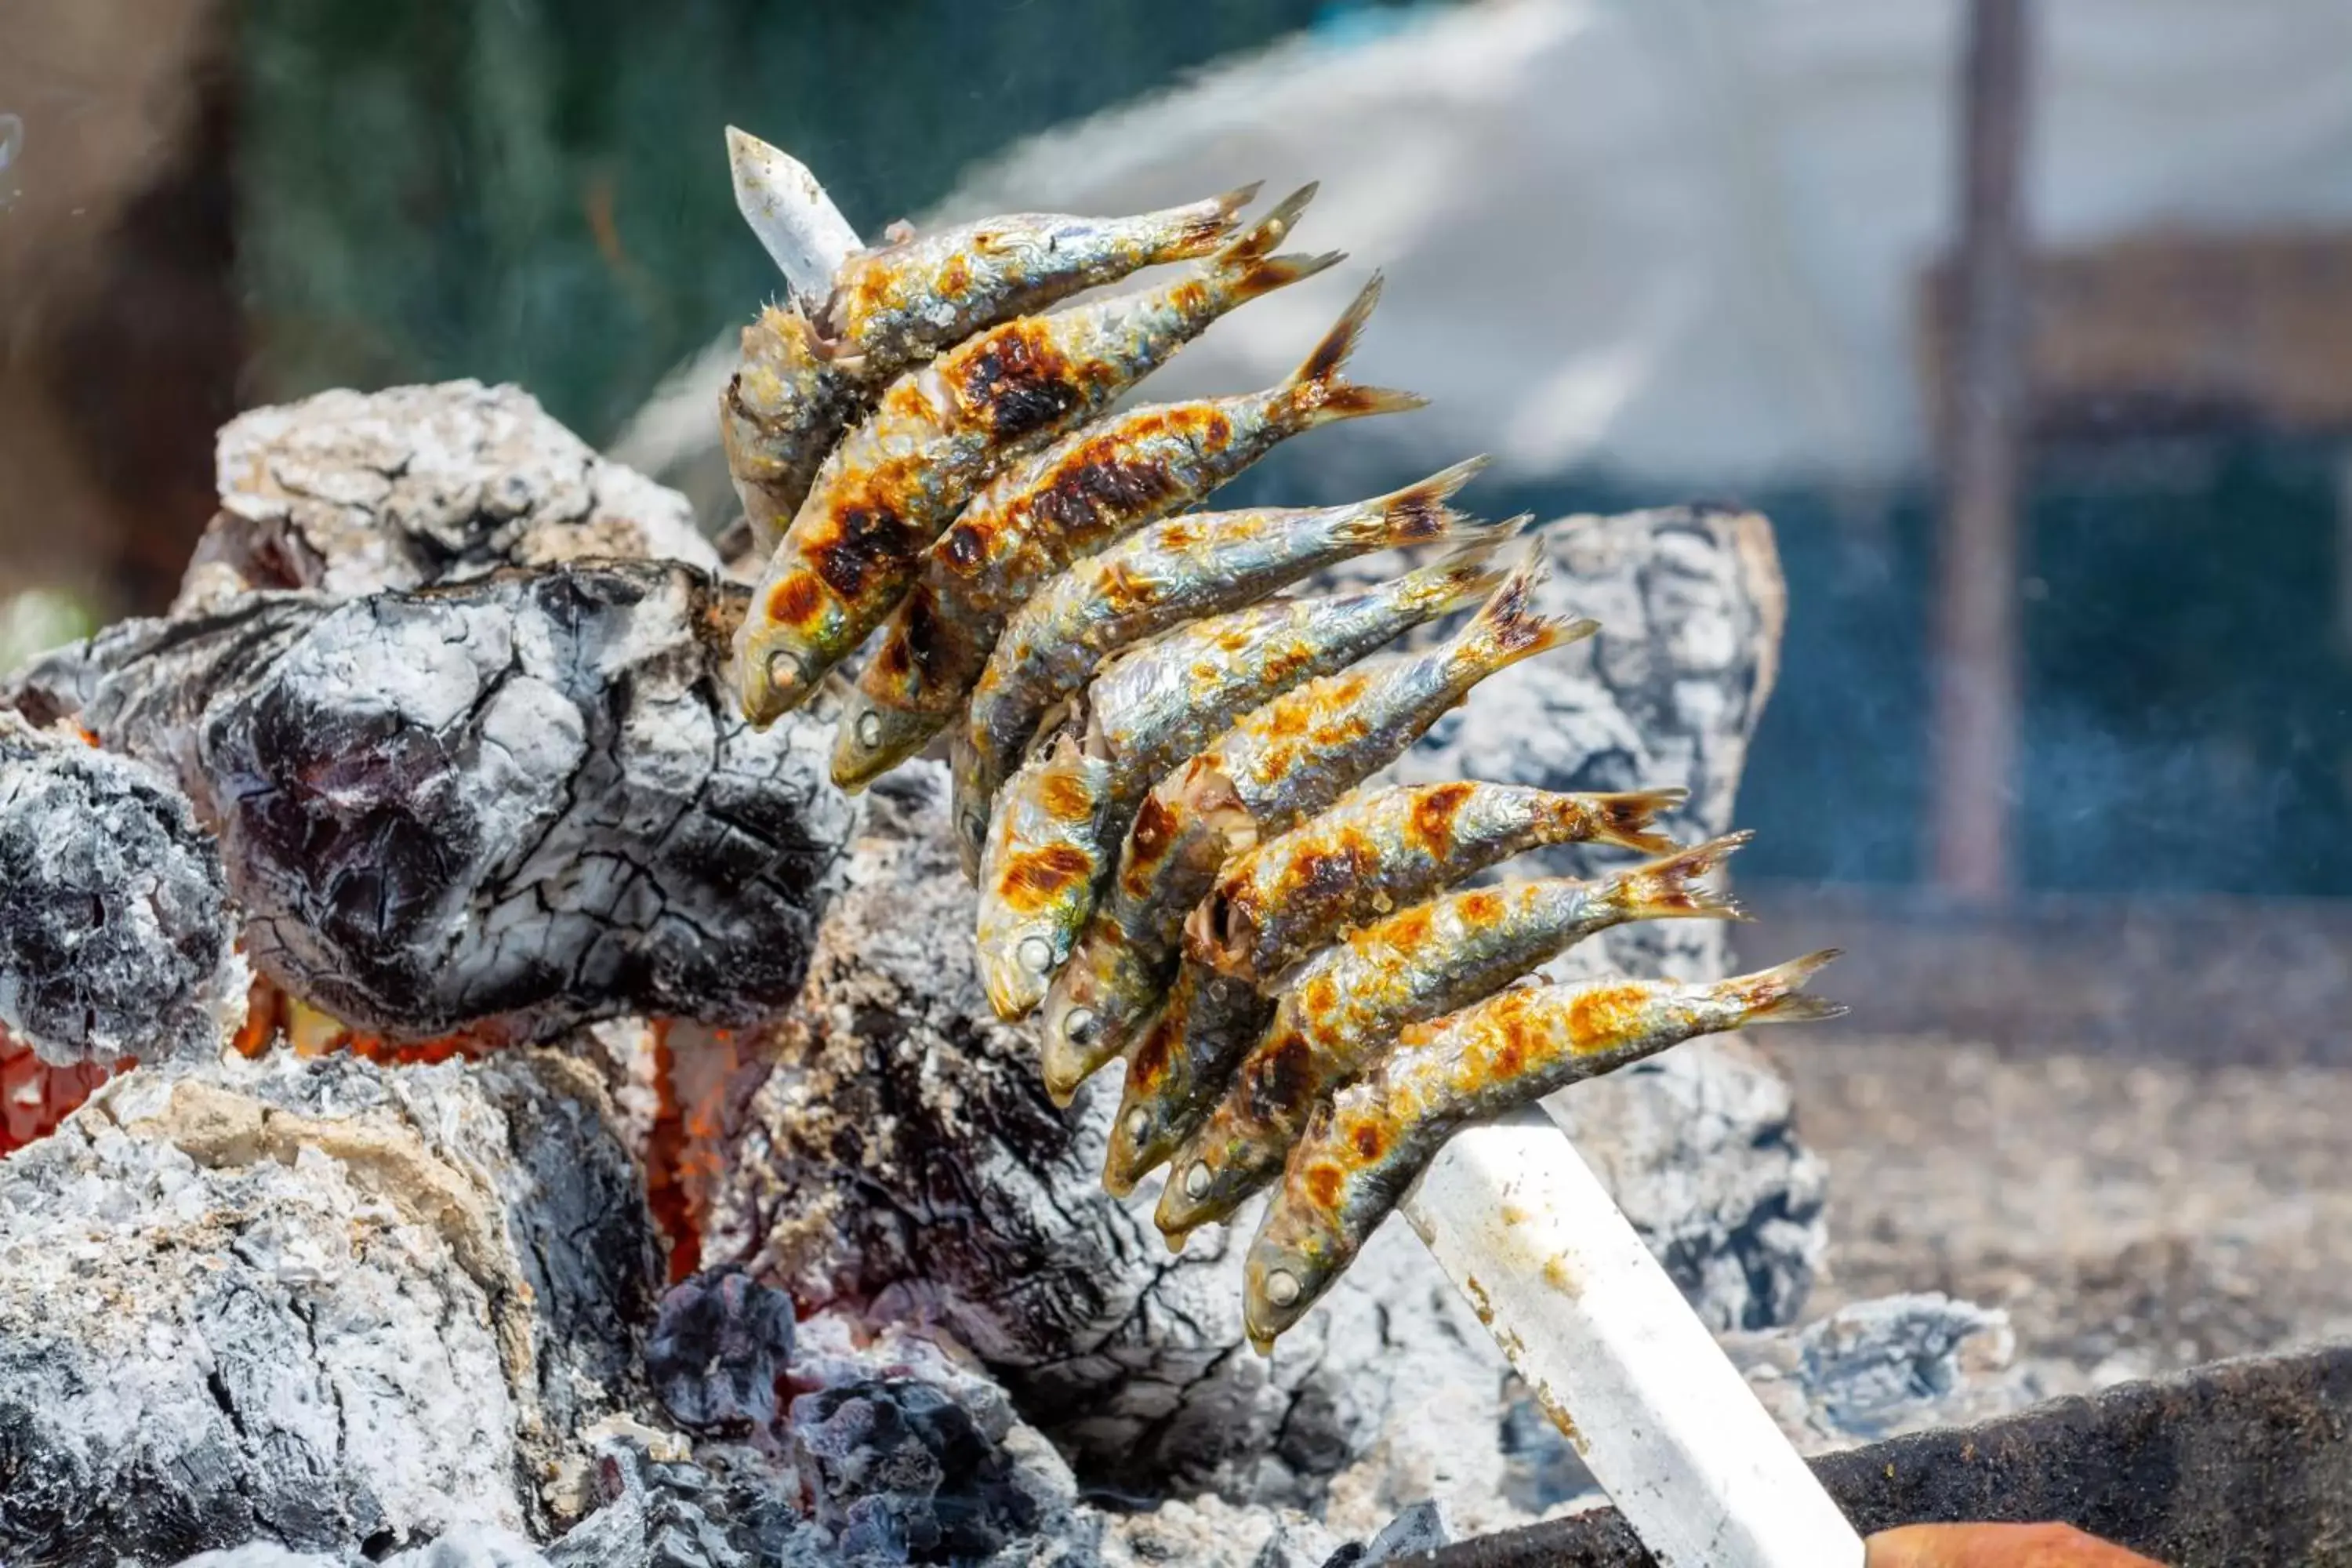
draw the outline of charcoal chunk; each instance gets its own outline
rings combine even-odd
[[[803,1395],[793,1405],[794,1435],[818,1521],[836,1531],[845,1555],[875,1554],[887,1561],[929,1563],[983,1557],[1039,1524],[1037,1500],[1015,1482],[1013,1459],[985,1436],[971,1414],[941,1390],[912,1378],[866,1379]]]
[[[0,1027],[54,1066],[169,1057],[217,1048],[233,1010],[243,1004],[244,969],[232,954],[235,931],[221,858],[186,799],[169,779],[133,761],[100,752],[68,735],[33,730],[16,715],[0,712]]]
[[[793,1311],[790,1297],[733,1268],[702,1273],[674,1287],[664,1298],[645,1356],[647,1375],[667,1413],[680,1426],[693,1431],[740,1436],[772,1427],[778,1413],[776,1385],[792,1355]]]

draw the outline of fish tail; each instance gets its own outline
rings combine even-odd
[[[1700,880],[1719,869],[1731,854],[1751,840],[1752,833],[1739,832],[1725,836],[1631,869],[1611,879],[1602,895],[1630,920],[1681,917],[1746,920],[1745,911],[1733,897],[1699,886]]]
[[[1286,383],[1294,416],[1302,429],[1347,418],[1394,412],[1405,412],[1426,405],[1426,398],[1399,390],[1361,385],[1348,381],[1339,374],[1357,345],[1382,290],[1384,279],[1377,271],[1347,310]]]
[[[1225,284],[1231,300],[1237,304],[1318,274],[1344,259],[1346,253],[1336,251],[1318,255],[1289,254],[1260,258],[1244,258],[1239,262],[1239,269]]]
[[[1260,180],[1180,210],[1188,218],[1171,258],[1195,257],[1212,252],[1232,233],[1241,211],[1254,201],[1264,184]]]
[[[1493,558],[1512,535],[1507,523],[1495,525],[1486,536],[1475,539],[1439,560],[1398,578],[1392,585],[1403,603],[1426,607],[1433,619],[1486,597],[1507,578],[1507,571],[1493,564]]]
[[[1351,510],[1337,531],[1351,542],[1381,547],[1407,546],[1444,540],[1495,526],[1457,513],[1446,504],[1487,461],[1484,457],[1456,464],[1409,487],[1364,502]]]
[[[1310,183],[1293,193],[1233,240],[1219,254],[1219,261],[1244,262],[1266,259],[1295,227],[1298,218],[1318,193],[1319,183]],[[1248,195],[1255,196],[1257,186],[1248,187]]]
[[[1537,609],[1537,591],[1550,571],[1541,541],[1530,541],[1524,556],[1454,641],[1450,652],[1473,680],[1542,652],[1589,637],[1599,629],[1599,623],[1583,617],[1545,616]],[[1526,521],[1520,518],[1505,526],[1523,529]]]
[[[1722,989],[1744,1006],[1743,1024],[1811,1022],[1837,1017],[1848,1013],[1847,1005],[1801,993],[1801,987],[1821,969],[1843,954],[1839,949],[1825,949],[1766,970],[1722,982]]]
[[[1669,855],[1676,848],[1673,838],[1654,830],[1655,816],[1678,807],[1686,801],[1688,791],[1681,786],[1649,791],[1598,795],[1585,797],[1585,802],[1599,818],[1592,836],[1601,842],[1654,855]]]

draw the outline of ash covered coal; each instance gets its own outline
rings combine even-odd
[[[793,1352],[794,1309],[790,1297],[736,1268],[722,1268],[696,1276],[672,1288],[664,1297],[645,1352],[646,1369],[656,1396],[673,1421],[688,1431],[743,1435],[770,1428],[777,1416],[777,1387]]]
[[[0,1029],[54,1067],[187,1056],[218,1047],[243,1003],[247,973],[233,952],[236,931],[218,850],[171,780],[138,763],[94,750],[73,735],[36,729],[0,710]]]
[[[76,1568],[161,1563],[260,1538],[302,1551],[384,1550],[474,1522],[523,1531],[551,1521],[541,1481],[582,1461],[585,1428],[644,1400],[632,1328],[650,1312],[655,1251],[635,1175],[589,1073],[561,1056],[518,1051],[484,1064],[386,1071],[357,1059],[237,1061],[133,1073],[110,1082],[53,1134],[0,1164],[0,1560]]]
[[[447,587],[333,602],[316,595],[256,595],[188,621],[135,623],[39,662],[15,682],[20,707],[68,712],[107,743],[173,767],[218,826],[229,881],[247,914],[247,952],[270,978],[351,1025],[397,1039],[486,1027],[543,1039],[583,1021],[646,1012],[734,1024],[754,1021],[797,994],[813,929],[854,811],[826,779],[820,744],[805,723],[751,730],[716,685],[731,594],[684,564],[613,561],[508,573]]]
[[[696,530],[687,499],[597,455],[518,387],[462,381],[369,393],[333,389],[296,404],[248,411],[221,429],[215,449],[220,509],[197,548],[173,610],[175,618],[218,608],[254,589],[312,588],[339,598],[463,580],[505,566],[614,557],[676,560],[715,572],[719,556]]]

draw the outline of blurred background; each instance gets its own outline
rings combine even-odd
[[[2084,922],[2073,900],[2195,895],[2226,924],[2352,893],[2352,10],[2330,0],[1947,0],[1888,7],[1873,0],[1198,0],[1181,8],[1084,0],[871,0],[856,7],[763,0],[453,0],[385,7],[237,0],[23,0],[0,10],[0,658],[163,602],[211,503],[211,433],[234,410],[327,388],[473,376],[521,383],[586,438],[688,490],[716,529],[730,503],[707,417],[734,326],[780,284],[732,207],[720,131],[737,122],[803,158],[863,231],[1014,205],[1124,211],[1256,178],[1325,182],[1307,237],[1359,259],[1190,350],[1153,392],[1238,388],[1280,374],[1375,263],[1392,280],[1360,371],[1432,395],[1430,411],[1301,442],[1248,478],[1241,500],[1367,493],[1476,448],[1501,458],[1478,500],[1553,513],[1716,498],[1764,509],[1776,521],[1794,600],[1786,664],[1748,776],[1752,876],[1871,898],[1888,920],[2033,910],[2058,940]],[[1983,985],[1924,962],[1911,981],[1964,1009]]]
[[[1774,519],[1792,600],[1784,662],[1746,773],[1743,952],[1760,962],[1834,942],[1851,1023],[1783,1047],[1808,1141],[1836,1172],[1829,1299],[1934,1287],[2011,1308],[2023,1345],[2095,1382],[2351,1330],[2343,1139],[2352,1100],[2352,6],[2330,0],[1192,0],[1183,5],[1090,0],[11,0],[0,8],[0,666],[117,615],[161,608],[213,503],[212,433],[235,411],[316,391],[467,377],[520,383],[582,436],[688,492],[714,532],[733,511],[710,416],[738,327],[781,283],[733,207],[721,131],[736,123],[803,158],[863,233],[1017,208],[1131,212],[1256,180],[1324,183],[1301,243],[1355,259],[1211,332],[1150,384],[1155,398],[1261,385],[1286,373],[1376,265],[1391,282],[1356,372],[1432,396],[1430,409],[1294,442],[1228,492],[1234,502],[1337,500],[1391,488],[1478,449],[1499,458],[1470,499],[1496,516],[1728,500]]]

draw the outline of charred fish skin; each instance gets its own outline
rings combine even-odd
[[[1132,216],[1088,217],[1057,214],[1012,214],[981,219],[857,252],[845,261],[815,321],[835,356],[864,360],[879,374],[894,374],[980,331],[1018,316],[1036,313],[1088,289],[1118,281],[1147,267],[1197,258],[1217,249],[1261,186],[1254,184],[1219,196]]]
[[[1376,276],[1290,378],[1276,387],[1236,396],[1145,406],[1090,426],[1005,471],[982,491],[925,553],[920,575],[884,627],[837,735],[832,767],[835,784],[853,791],[907,759],[951,722],[977,682],[1006,620],[1036,589],[1079,557],[1151,521],[1190,507],[1252,466],[1282,441],[1324,424],[1420,407],[1418,395],[1349,383],[1340,374],[1380,296]]]
[[[1103,842],[1114,848],[1124,841],[1143,793],[1187,757],[1203,748],[1246,712],[1307,679],[1339,671],[1412,629],[1486,596],[1502,578],[1487,563],[1507,539],[1498,536],[1458,550],[1438,563],[1367,590],[1320,598],[1280,599],[1187,624],[1107,660],[1077,703],[1073,718],[1087,749],[1111,762],[1114,772]],[[954,820],[958,842],[972,877],[988,820],[974,807]]]
[[[1486,463],[1476,458],[1388,496],[1347,506],[1194,514],[1153,525],[1064,571],[1010,618],[972,694],[962,735],[955,748],[959,815],[991,800],[1048,710],[1077,689],[1105,656],[1187,620],[1255,602],[1323,567],[1375,551],[1460,538],[1496,525],[1460,516],[1446,503]]]
[[[1370,1065],[1404,1027],[1489,994],[1577,942],[1628,921],[1670,918],[1741,919],[1738,903],[1699,887],[1748,836],[1731,835],[1599,881],[1551,879],[1445,895],[1364,928],[1308,963],[1287,983],[1267,1032],[1251,1049],[1217,1107],[1176,1157],[1154,1221],[1173,1244],[1202,1224],[1224,1218],[1275,1175],[1319,1100]]]
[[[1566,843],[1602,843],[1659,856],[1674,849],[1673,842],[1652,828],[1656,816],[1681,805],[1688,793],[1679,788],[1624,794],[1568,794],[1519,785],[1454,781],[1388,789],[1356,797],[1234,858],[1186,922],[1187,954],[1226,973],[1258,982],[1270,980],[1341,931],[1379,918],[1527,849]]]
[[[1098,759],[1087,756],[1066,736],[1049,754],[1039,759],[1039,789],[1008,806],[998,822],[982,865],[977,934],[980,970],[992,1007],[1007,1022],[1025,1016],[1044,995],[1047,981],[1065,960],[1092,900],[1085,896],[1100,875],[1102,857],[1092,837],[1108,768]]]
[[[1224,859],[1321,810],[1401,753],[1484,678],[1528,658],[1591,635],[1596,622],[1540,615],[1534,597],[1549,569],[1538,541],[1456,637],[1438,649],[1370,661],[1297,688],[1249,712],[1216,744],[1160,781],[1145,797],[1097,909],[1048,994],[1045,1026],[1050,1037],[1081,1006],[1107,1034],[1100,1049],[1121,1050],[1174,974],[1184,918],[1213,884]]]
[[[1581,1079],[1597,1077],[1703,1035],[1759,1025],[1823,1020],[1843,1015],[1843,1006],[1802,994],[1801,987],[1839,953],[1828,949],[1768,970],[1710,983],[1620,981],[1513,988],[1449,1016],[1411,1026],[1375,1070],[1319,1105],[1288,1157],[1281,1182],[1250,1247],[1244,1268],[1244,1323],[1250,1338],[1262,1353],[1320,1299],[1447,1141],[1465,1126],[1496,1119]]]
[[[1007,462],[1096,414],[1226,311],[1247,300],[1323,270],[1341,258],[1268,256],[1306,203],[1303,191],[1180,280],[1140,294],[1017,320],[979,334],[892,384],[871,416],[842,440],[826,460],[761,578],[735,642],[740,703],[749,721],[762,727],[805,701],[822,678],[882,621],[911,582],[922,553],[971,497]]]
[[[1139,800],[1150,782],[1255,706],[1306,679],[1347,666],[1408,628],[1485,595],[1502,577],[1486,563],[1500,542],[1472,546],[1432,565],[1357,595],[1263,605],[1190,625],[1115,660],[1094,682],[1063,730],[1110,767],[1109,784],[1097,796],[1097,821],[1083,840],[1104,863],[1128,838]],[[1048,1014],[1042,1032],[1044,1078],[1049,1097],[1066,1106],[1084,1079],[1119,1054],[1118,1043],[1097,1037],[1089,1013],[1071,1008],[1066,995]],[[1045,765],[1034,753],[1000,793],[1000,813],[1029,801],[1051,783]],[[1090,883],[1071,892],[1091,914],[1097,889]],[[1040,819],[1033,809],[1022,820]]]
[[[1146,1021],[1127,1050],[1121,1103],[1111,1125],[1102,1180],[1113,1196],[1126,1198],[1143,1176],[1171,1157],[1213,1109],[1229,1075],[1271,1021],[1276,1004],[1248,984],[1196,963],[1185,963],[1161,1006]]]

